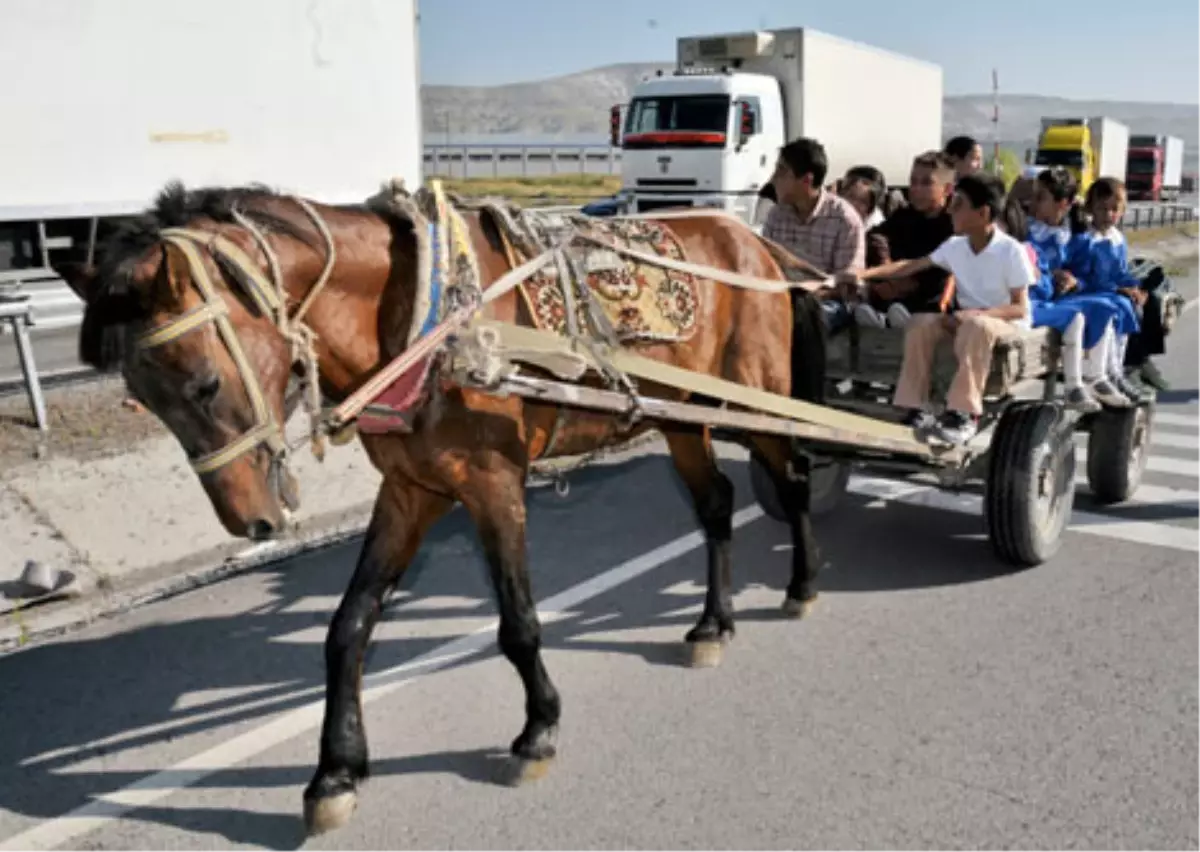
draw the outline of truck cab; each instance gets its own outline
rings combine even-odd
[[[1162,194],[1163,162],[1163,141],[1161,137],[1143,135],[1130,137],[1126,183],[1129,200],[1159,201]]]
[[[630,212],[645,212],[666,207],[697,206],[724,209],[749,220],[758,199],[758,190],[772,178],[777,150],[785,143],[785,128],[778,82],[767,75],[733,72],[691,74],[678,72],[648,80],[638,86],[626,110],[619,138],[612,140],[622,148],[623,197]]]
[[[1076,181],[1081,195],[1085,194],[1096,176],[1096,165],[1090,129],[1084,122],[1077,123],[1051,124],[1044,126],[1039,142],[1034,162],[1034,166],[1049,167],[1061,166],[1068,169]]]

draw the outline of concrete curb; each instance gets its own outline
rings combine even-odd
[[[167,599],[210,584],[349,541],[364,532],[374,503],[373,499],[355,506],[309,519],[289,537],[265,545],[250,545],[240,540],[230,540],[228,544],[194,553],[183,559],[142,570],[122,581],[103,585],[77,599],[37,604],[27,609],[20,608],[0,617],[0,655],[15,653],[39,640],[56,637],[92,623],[117,616],[147,604]]]

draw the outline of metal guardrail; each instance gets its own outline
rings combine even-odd
[[[576,174],[597,174],[614,175],[620,173],[621,149],[603,145],[479,145],[468,144],[456,145],[447,143],[424,146],[424,172],[429,177],[465,178],[541,177]]]

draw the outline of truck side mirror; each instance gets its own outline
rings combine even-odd
[[[757,118],[757,112],[753,104],[743,101],[738,103],[739,109],[738,147],[744,145],[750,138],[756,134]]]
[[[610,143],[611,147],[620,147],[621,141],[621,115],[622,109],[621,105],[614,105],[610,110]]]

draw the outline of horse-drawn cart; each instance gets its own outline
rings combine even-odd
[[[1094,499],[1105,504],[1127,501],[1137,489],[1145,467],[1153,417],[1153,403],[1083,415],[1064,408],[1058,399],[1058,341],[1048,329],[1034,329],[997,344],[985,394],[985,410],[978,433],[965,445],[961,454],[913,458],[866,458],[861,454],[832,451],[814,474],[814,513],[832,512],[848,486],[851,468],[863,468],[901,474],[932,474],[938,485],[954,490],[982,486],[984,513],[990,539],[998,557],[1015,564],[1034,565],[1054,555],[1073,508],[1076,480],[1075,433],[1087,433],[1086,477]],[[903,357],[903,331],[892,329],[854,328],[829,340],[827,405],[894,422],[907,413],[890,404]],[[757,499],[770,517],[782,519],[782,511],[766,470],[752,460],[751,478]],[[945,341],[938,349],[934,372],[934,398],[944,398],[956,365],[951,345]]]

